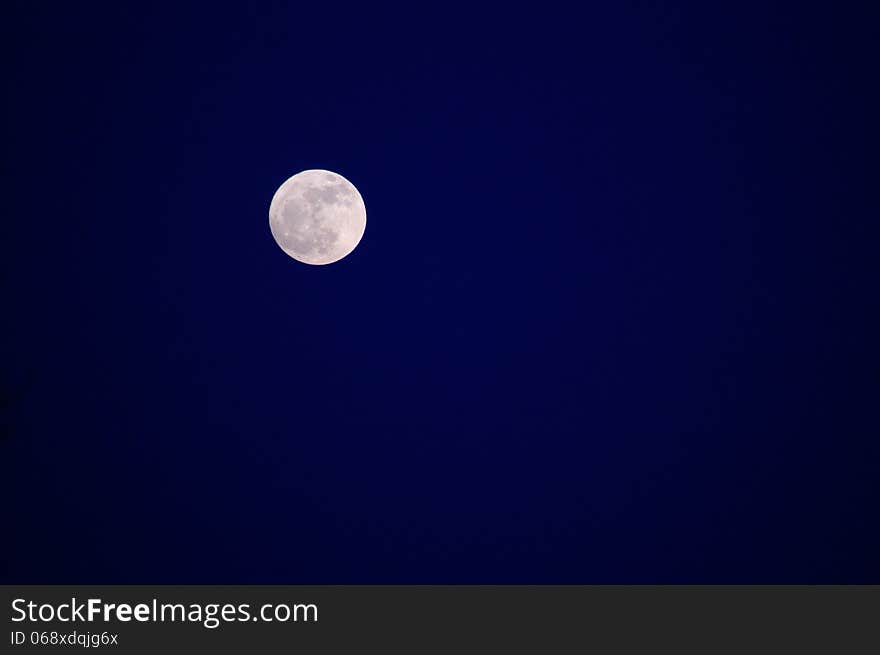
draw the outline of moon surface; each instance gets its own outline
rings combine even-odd
[[[366,210],[362,197],[354,185],[341,175],[327,170],[313,169],[301,172],[287,179],[274,194],[269,209],[270,229],[277,244],[291,257],[306,264],[317,265],[329,264],[340,260],[352,252],[363,237],[366,225]]]

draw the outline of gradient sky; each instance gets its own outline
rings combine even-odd
[[[412,6],[406,11],[276,2],[151,5],[12,2],[3,9],[4,290],[2,487],[4,583],[703,583],[880,582],[878,379],[876,153],[867,137],[876,120],[876,14],[821,3],[587,3],[578,9]],[[301,266],[276,247],[268,227],[268,204],[281,181],[309,167],[335,170],[356,184],[367,205],[368,229],[355,253],[331,267]]]

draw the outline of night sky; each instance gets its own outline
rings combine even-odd
[[[411,5],[402,13],[364,2],[357,11],[334,3],[5,3],[0,22],[3,76],[3,306],[0,581],[23,583],[880,583],[880,399],[877,152],[869,135],[876,130],[877,15],[828,3],[581,3],[580,7]],[[357,186],[367,206],[367,234],[353,254],[331,266],[305,266],[284,255],[269,233],[268,205],[276,189],[288,176],[310,167],[337,171]]]

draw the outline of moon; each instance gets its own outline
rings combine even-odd
[[[337,262],[351,253],[362,239],[366,225],[366,210],[362,197],[354,185],[341,175],[327,170],[311,169],[293,175],[280,186],[272,198],[269,210],[270,229],[274,239],[284,252],[298,261],[312,265],[323,265]]]

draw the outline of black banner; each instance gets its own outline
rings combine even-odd
[[[534,652],[587,651],[646,652],[688,649],[705,653],[731,648],[753,651],[791,652],[805,648],[827,652],[879,652],[880,587],[738,587],[426,586],[422,587],[276,586],[9,586],[1,587],[6,619],[3,652],[17,653],[93,649],[117,653],[145,653],[398,652],[413,653],[440,648],[456,652]]]

